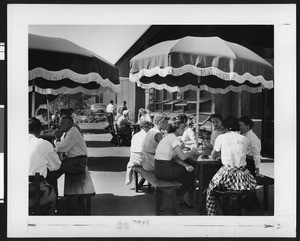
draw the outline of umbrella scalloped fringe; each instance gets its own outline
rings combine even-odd
[[[103,89],[107,89],[112,91],[115,92],[119,92],[120,90],[120,85],[116,85],[111,82],[108,78],[104,79],[97,73],[95,72],[89,73],[85,75],[81,74],[79,74],[73,71],[68,69],[64,69],[59,71],[50,71],[40,67],[38,67],[29,71],[29,80],[32,80],[40,77],[46,79],[46,80],[55,81],[63,79],[70,79],[75,82],[79,83],[83,83],[83,84],[91,82],[96,82],[100,84]],[[89,93],[91,92],[89,89]],[[66,88],[69,89],[71,88]]]
[[[237,74],[239,73],[231,72],[229,73],[221,71],[221,70],[215,67],[201,68],[196,67],[192,65],[185,65],[184,67],[178,68],[167,67],[165,68],[156,67],[151,69],[142,69],[138,72],[134,74],[130,73],[130,81],[140,83],[139,79],[144,76],[147,77],[151,77],[155,75],[158,75],[162,77],[166,77],[168,75],[179,76],[187,73],[191,73],[198,76],[204,76],[213,75],[218,77],[224,80],[229,80],[229,81],[233,80],[241,84],[248,80],[249,81],[254,84],[262,84],[264,88],[271,89],[273,88],[273,80],[266,81],[262,75],[254,76],[248,72],[241,75]]]
[[[102,92],[104,92],[108,90],[111,90],[111,88],[107,87],[101,87],[97,89],[89,90],[91,89],[86,89],[83,87],[79,86],[75,88],[62,87],[58,89],[53,89],[49,88],[45,89],[35,86],[35,92],[37,92],[44,95],[50,94],[50,95],[69,94],[75,94],[79,92],[80,92],[87,95],[97,95]],[[33,87],[31,86],[29,86],[29,91],[30,93],[33,89]]]
[[[246,91],[250,93],[256,93],[261,92],[263,88],[261,86],[255,87],[250,87],[243,85],[238,87],[230,86],[224,89],[220,88],[212,88],[206,85],[201,85],[200,87],[200,91],[205,90],[213,94],[225,94],[229,92],[230,91],[237,92]],[[153,82],[148,84],[144,84],[138,81],[137,84],[140,87],[144,89],[154,88],[160,90],[164,89],[171,92],[184,92],[188,90],[192,90],[196,91],[197,90],[197,86],[191,85],[187,85],[183,87],[179,87],[177,86],[171,87],[165,84],[157,84]]]

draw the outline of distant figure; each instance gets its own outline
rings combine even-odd
[[[146,121],[151,122],[152,122],[152,120],[148,113],[149,112],[145,109],[143,109],[142,112],[142,116],[140,118],[140,122]]]
[[[197,144],[195,142],[195,131],[193,130],[194,126],[194,124],[193,120],[188,120],[186,124],[187,126],[181,138],[179,138],[183,143],[186,142],[193,142],[193,144]]]
[[[251,173],[255,178],[259,173],[259,168],[261,161],[261,153],[260,155],[261,149],[261,142],[259,138],[257,136],[252,130],[254,123],[251,119],[251,118],[247,116],[242,116],[244,117],[239,118],[239,124],[241,132],[242,135],[246,137],[250,140],[250,145],[247,151],[246,161],[247,163],[247,168]]]
[[[129,110],[124,110],[122,115],[120,115],[117,121],[117,126],[119,127],[120,133],[121,142],[120,145],[130,146],[131,138],[131,129],[129,115]]]
[[[127,110],[127,105],[126,107],[127,102],[125,101],[123,101],[122,105],[117,108],[117,120],[119,116],[122,115],[124,110]]]
[[[53,214],[55,213],[57,193],[56,187],[54,187],[47,182],[48,172],[57,170],[61,167],[61,162],[51,143],[39,137],[42,127],[41,123],[38,119],[33,117],[29,119],[29,162],[30,160],[29,169],[29,175],[35,175],[36,171],[37,172],[46,179],[40,182],[40,196],[41,214]],[[34,195],[33,193],[34,187],[32,182],[29,186],[29,207],[34,207]]]
[[[133,174],[132,167],[135,166],[142,166],[142,162],[143,144],[148,131],[149,131],[152,126],[152,123],[150,122],[145,121],[140,124],[141,128],[141,130],[135,134],[133,136],[131,141],[130,154],[130,159],[127,165],[127,171],[126,176],[125,185],[129,185],[131,183]]]
[[[114,111],[115,109],[113,104],[113,100],[112,99],[108,105],[107,105],[106,109],[107,115],[107,119],[110,129],[113,129],[114,117]]]

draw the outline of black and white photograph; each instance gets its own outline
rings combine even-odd
[[[8,54],[7,105],[7,237],[264,237],[296,237],[296,131],[296,55],[296,6],[292,4],[280,5],[229,5],[182,5],[96,5],[15,4],[7,6],[7,50]],[[268,12],[261,10],[268,6]]]

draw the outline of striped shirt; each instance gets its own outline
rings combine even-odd
[[[160,160],[164,160],[169,161],[177,156],[177,155],[174,149],[177,146],[181,146],[181,143],[177,136],[173,133],[169,133],[171,134],[166,135],[159,143],[156,150],[155,155],[155,159]]]

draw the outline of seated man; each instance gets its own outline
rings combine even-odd
[[[33,175],[37,172],[45,178],[47,178],[47,167],[50,171],[54,171],[59,169],[61,165],[61,162],[51,143],[41,138],[38,138],[42,130],[42,125],[40,121],[36,118],[29,118],[29,158],[30,162],[29,169],[29,175]],[[41,214],[54,214],[56,206],[56,194],[53,186],[52,186],[44,179],[40,184],[40,196]],[[33,183],[30,183],[29,188],[29,207],[34,207],[34,194],[33,192],[34,188]]]
[[[117,124],[120,130],[120,137],[121,141],[120,145],[130,146],[131,144],[131,129],[129,115],[129,110],[124,110],[122,115],[118,117]]]
[[[152,126],[152,122],[145,121],[140,124],[141,130],[135,134],[133,135],[131,143],[130,154],[130,159],[127,165],[127,170],[125,184],[128,185],[131,183],[132,179],[133,172],[132,169],[133,166],[140,166],[142,165],[142,161],[143,145],[147,132],[149,131]]]
[[[58,178],[64,173],[79,173],[84,171],[86,167],[87,163],[87,149],[85,141],[83,135],[79,131],[74,125],[72,117],[69,115],[63,115],[60,119],[59,123],[60,127],[60,130],[55,130],[54,135],[56,136],[56,140],[54,141],[55,147],[55,151],[58,153],[64,153],[64,158],[61,158],[62,162],[61,166],[58,171],[51,172],[52,179],[51,182],[56,183]]]

